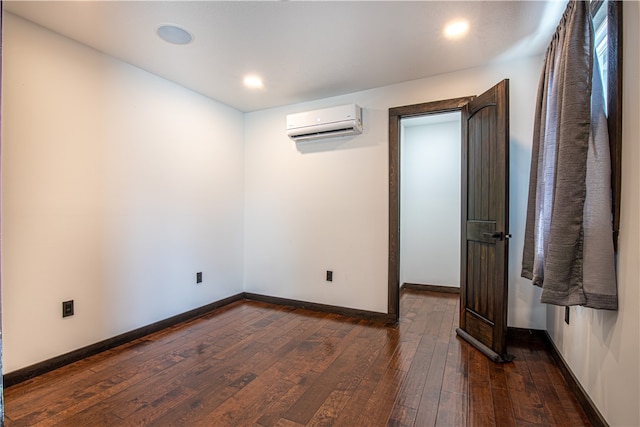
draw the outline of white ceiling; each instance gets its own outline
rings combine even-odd
[[[117,58],[172,81],[245,112],[333,96],[435,75],[495,62],[544,53],[566,4],[566,0],[554,1],[453,1],[448,2],[426,1],[407,2],[403,1],[256,1],[71,1],[67,2],[3,1],[4,9]],[[176,24],[190,31],[195,37],[191,44],[182,46],[170,44],[159,39],[155,33],[158,26],[167,23]],[[470,20],[471,30],[464,40],[450,41],[442,36],[443,25],[449,20],[462,17]],[[264,78],[264,89],[252,91],[242,86],[243,75],[254,72]]]

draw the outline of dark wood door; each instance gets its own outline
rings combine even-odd
[[[503,362],[511,359],[507,354],[506,344],[508,295],[507,291],[508,249],[508,187],[509,136],[508,80],[504,80],[497,85],[468,103],[462,110],[462,140],[461,267],[461,302],[459,335],[496,362]]]

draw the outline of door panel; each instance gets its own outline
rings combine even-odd
[[[505,80],[468,103],[462,110],[462,128],[463,146],[462,165],[461,306],[459,335],[495,361],[511,360],[506,351],[507,312],[508,200],[508,80]]]

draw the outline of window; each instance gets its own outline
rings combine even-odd
[[[598,7],[593,17],[593,22],[595,33],[595,42],[594,40],[596,56],[598,60],[601,74],[602,81],[607,83],[608,59],[608,36],[607,32],[608,30],[607,7],[601,7],[606,2],[600,2]],[[605,99],[607,99],[607,86],[605,83],[604,90]]]
[[[621,175],[620,171],[621,159],[622,111],[622,1],[604,0],[591,0],[591,10],[595,32],[595,39],[594,44],[603,79],[604,92],[606,99],[606,110],[610,143],[612,174],[611,178],[612,194],[614,246],[617,251],[617,243],[619,230]]]

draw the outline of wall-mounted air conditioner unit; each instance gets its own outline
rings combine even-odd
[[[331,108],[300,113],[292,114],[287,116],[287,134],[294,141],[299,142],[352,135],[361,134],[363,130],[362,123],[362,108],[354,104],[350,104]]]

